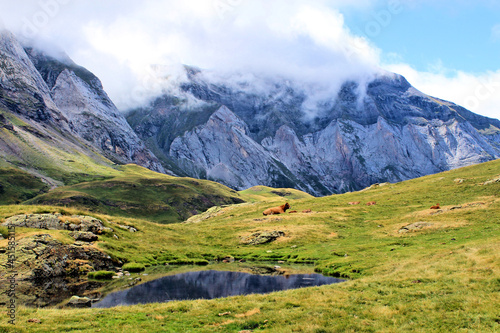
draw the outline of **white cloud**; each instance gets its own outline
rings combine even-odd
[[[324,92],[334,92],[344,80],[352,78],[359,79],[377,70],[379,52],[364,39],[351,34],[344,25],[343,17],[336,8],[347,6],[369,7],[374,1],[363,0],[354,5],[348,0],[318,0],[307,2],[296,0],[216,0],[162,1],[148,0],[139,2],[130,0],[87,1],[83,2],[71,0],[29,0],[22,2],[0,0],[6,7],[7,26],[24,36],[40,38],[59,45],[78,63],[88,68],[101,78],[106,89],[117,105],[123,109],[143,100],[139,96],[146,97],[151,96],[145,91],[158,92],[157,74],[151,71],[151,65],[158,64],[166,65],[173,70],[176,65],[187,64],[221,72],[242,71],[251,71],[257,74],[286,77],[299,81],[314,82],[321,85]],[[181,74],[178,69],[169,78],[178,78]]]
[[[251,71],[258,75],[280,76],[313,86],[318,98],[333,94],[346,79],[366,80],[379,70],[381,52],[365,38],[355,35],[346,28],[340,9],[354,7],[372,10],[381,0],[312,0],[307,2],[298,0],[147,0],[143,1],[127,0],[87,1],[67,0],[26,0],[20,1],[0,0],[0,27],[2,20],[6,27],[23,36],[36,38],[61,47],[79,64],[93,71],[103,82],[105,88],[115,103],[122,109],[136,105],[160,91],[167,84],[184,78],[179,64],[193,65],[220,72]],[[469,107],[476,112],[498,118],[497,110],[499,91],[488,95],[481,87],[482,82],[500,82],[500,72],[495,72],[476,75],[461,72],[445,73],[439,67],[427,72],[419,72],[404,64],[383,67],[408,77],[411,83],[424,92]],[[383,57],[398,64],[399,55],[391,54]],[[162,64],[161,71],[152,70],[151,65]],[[479,103],[472,103],[479,93]],[[496,36],[497,28],[493,28],[492,34]]]

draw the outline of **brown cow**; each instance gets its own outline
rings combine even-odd
[[[438,203],[435,205],[430,207],[430,209],[440,209],[440,204]]]
[[[285,213],[286,210],[290,208],[289,204],[287,203],[284,204],[284,205],[276,207],[269,208],[263,211],[263,215],[268,215]]]
[[[348,202],[349,205],[356,205],[360,204],[360,201],[355,201],[357,202]]]
[[[295,210],[291,210],[293,211],[289,211],[289,213],[297,213],[297,211]]]
[[[366,203],[367,206],[376,205],[376,202],[375,201],[371,201]]]

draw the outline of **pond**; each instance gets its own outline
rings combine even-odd
[[[276,291],[323,285],[343,282],[343,280],[318,274],[300,274],[269,276],[229,271],[206,270],[202,271],[190,272],[167,276],[135,286],[129,289],[112,293],[91,306],[98,308],[107,308],[122,305],[129,305],[178,300],[211,299],[224,297],[257,293],[262,294]]]

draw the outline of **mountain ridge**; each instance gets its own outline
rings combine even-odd
[[[480,116],[452,103],[429,96],[417,90],[401,75],[387,74],[376,77],[367,83],[365,89],[353,81],[346,82],[335,96],[316,101],[315,110],[305,110],[304,105],[310,102],[305,90],[298,89],[297,84],[284,81],[254,82],[255,86],[271,87],[269,91],[264,92],[253,89],[250,82],[239,83],[214,81],[201,70],[187,67],[188,82],[179,84],[180,91],[201,103],[214,106],[215,110],[225,108],[241,121],[238,126],[246,130],[239,134],[246,138],[229,145],[213,133],[213,119],[209,120],[215,111],[205,116],[207,120],[196,123],[175,138],[157,145],[170,164],[180,164],[187,175],[215,180],[235,189],[241,190],[256,185],[276,187],[292,187],[316,195],[324,195],[361,189],[377,182],[395,182],[499,158],[500,121]],[[138,117],[138,114],[147,114],[158,123],[185,107],[187,115],[201,112],[198,106],[189,109],[187,99],[166,94],[159,98],[165,101],[177,98],[175,106],[165,107],[157,112],[155,101],[148,106],[131,111],[126,118],[139,135],[150,144],[169,131],[168,127],[158,128],[156,133],[144,133],[141,129],[154,126],[150,120]],[[243,152],[251,147],[258,158],[269,162],[256,163],[254,155],[245,157]],[[224,147],[225,158],[218,153],[218,147]],[[195,147],[205,148],[194,156]],[[246,157],[249,165],[241,163]]]

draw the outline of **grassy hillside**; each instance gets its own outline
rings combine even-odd
[[[66,135],[49,125],[43,126],[39,123],[26,119],[21,116],[0,109],[0,168],[16,167],[37,176],[52,186],[68,185],[90,180],[103,179],[117,174],[114,163],[74,137]]]
[[[254,186],[246,190],[240,191],[239,192],[246,202],[268,201],[273,198],[280,199],[281,201],[302,199],[309,198],[313,198],[313,196],[305,192],[299,190],[287,188],[273,188],[265,186]]]
[[[341,284],[273,293],[211,300],[183,301],[106,309],[65,310],[18,308],[16,331],[24,332],[35,331],[46,332],[69,330],[87,332],[145,331],[150,332],[236,332],[244,330],[274,332],[492,332],[500,330],[499,306],[500,274],[500,160],[395,184],[383,184],[358,192],[319,198],[288,199],[292,210],[302,211],[310,208],[311,213],[303,213],[262,216],[262,210],[277,203],[275,197],[248,204],[227,207],[224,212],[198,223],[161,225],[143,220],[113,216],[95,215],[117,230],[119,239],[105,236],[96,245],[110,254],[127,261],[141,262],[149,266],[185,261],[208,260],[218,257],[232,256],[236,259],[267,261],[273,266],[279,259],[289,263],[313,263],[316,271],[351,279]],[[260,245],[246,245],[241,241],[254,232],[280,230],[286,235],[273,242]],[[0,219],[20,212],[44,209],[36,206],[2,206],[0,210]],[[115,228],[117,224],[134,225],[140,232],[131,233]],[[417,222],[421,228],[404,232]],[[42,323],[28,323],[29,318],[38,318]],[[435,210],[428,209],[438,202],[442,208]],[[1,321],[0,330],[10,327]],[[369,201],[375,201],[376,205],[366,206]],[[19,228],[20,238],[25,231]],[[224,264],[229,268],[236,264]],[[348,204],[359,201],[358,205]]]
[[[4,205],[9,204],[15,204],[20,203],[49,190],[49,186],[36,177],[21,170],[13,168],[0,168],[0,204]]]
[[[97,181],[85,182],[70,186],[60,187],[26,202],[26,204],[64,206],[62,207],[74,207],[104,214],[131,217],[140,217],[148,220],[165,224],[169,223],[180,222],[195,214],[202,212],[215,205],[224,205],[244,202],[237,192],[217,183],[189,178],[180,178],[157,173],[136,165],[127,165],[119,168],[120,172],[113,178]]]

